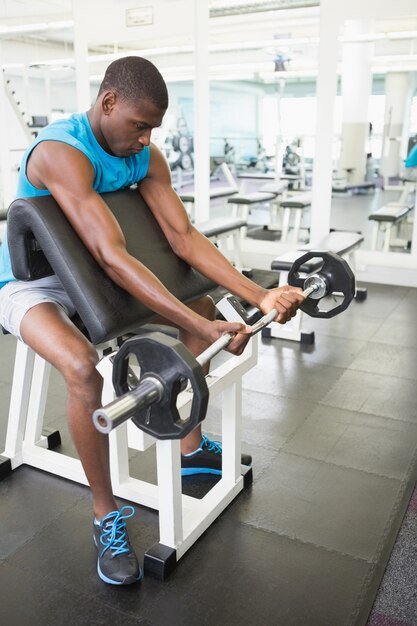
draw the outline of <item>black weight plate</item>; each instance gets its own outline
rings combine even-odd
[[[133,337],[124,342],[115,357],[113,365],[113,383],[115,391],[118,396],[122,395],[129,391],[128,377],[129,359],[130,355],[135,355],[140,367],[140,382],[149,377],[155,377],[162,383],[164,390],[161,400],[144,409],[138,409],[132,416],[133,422],[141,429],[158,439],[176,439],[185,437],[191,431],[205,418],[209,394],[206,381],[201,367],[184,345],[179,341],[161,333],[153,333]],[[189,380],[193,391],[193,395],[190,418],[186,420],[181,419],[176,404],[177,398],[184,386],[184,380]]]
[[[304,289],[304,283],[308,275],[302,274],[299,270],[302,264],[313,258],[318,258],[323,260],[323,264],[320,270],[314,273],[322,276],[329,287],[326,297],[338,294],[343,294],[343,299],[341,303],[328,310],[320,309],[320,304],[321,300],[315,300],[311,298],[306,298],[305,302],[300,307],[302,311],[313,317],[326,318],[331,318],[345,310],[353,299],[355,294],[355,277],[347,261],[332,251],[311,250],[296,260],[292,266],[288,274],[288,284],[294,286]]]

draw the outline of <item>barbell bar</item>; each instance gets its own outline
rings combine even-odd
[[[223,349],[225,349],[231,342],[237,333],[225,333],[198,356],[197,355],[196,360],[202,367],[207,363]],[[278,313],[277,309],[273,309],[267,314],[266,314],[254,324],[251,327],[251,335],[256,334],[271,323],[277,317]],[[303,291],[303,294],[306,298],[310,296],[321,288],[319,285],[311,284]]]
[[[140,411],[162,401],[164,397],[164,382],[156,375],[142,376],[137,388],[122,391],[123,395],[117,398],[106,406],[98,409],[93,414],[93,421],[97,430],[103,434],[107,434],[131,417],[135,412]],[[199,355],[195,359],[199,366],[203,366],[229,345],[237,333],[225,333]],[[275,308],[256,322],[252,327],[252,335],[256,334],[271,323],[276,317],[278,313]],[[154,428],[150,424],[150,415],[140,427],[151,434],[155,435]],[[311,285],[302,292],[307,297],[320,288],[315,285]],[[179,424],[182,438],[198,424],[185,428],[180,426],[182,419]],[[176,438],[178,428],[174,427],[165,438]],[[154,333],[154,340],[158,334],[159,342],[164,336],[159,333]],[[142,342],[146,337],[139,337]],[[186,386],[182,384],[180,391]],[[173,423],[179,423],[177,418]],[[129,340],[122,345],[128,344]],[[156,420],[154,415],[152,421]]]
[[[159,332],[151,335],[139,335],[124,342],[115,357],[113,365],[113,384],[118,397],[105,407],[97,409],[93,414],[93,423],[99,432],[106,434],[130,418],[142,430],[159,439],[173,439],[185,437],[205,418],[209,393],[202,367],[221,351],[229,345],[237,333],[225,333],[195,359],[181,342]],[[294,286],[304,287],[303,293],[306,298],[300,308],[314,317],[332,317],[346,308],[355,295],[355,283],[354,276],[347,262],[336,254],[325,251],[310,251],[295,261],[290,271],[288,283]],[[193,391],[193,397],[189,420],[182,420],[176,405],[178,395],[189,383]],[[141,372],[141,378],[136,388],[129,388],[129,358],[132,354],[136,356]],[[328,310],[320,310],[318,304],[322,298],[337,293],[343,296],[342,304]],[[321,258],[323,262],[320,272],[306,276],[299,270],[311,258]],[[269,325],[277,316],[277,310],[273,309],[252,325],[253,335]],[[309,300],[313,304],[305,306]]]

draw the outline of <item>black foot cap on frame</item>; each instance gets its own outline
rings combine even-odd
[[[160,543],[156,543],[144,554],[144,571],[145,575],[151,576],[163,582],[175,568],[177,563],[176,556],[176,550]]]
[[[12,471],[12,467],[11,460],[8,458],[1,456],[0,457],[0,480],[4,478],[9,475]]]

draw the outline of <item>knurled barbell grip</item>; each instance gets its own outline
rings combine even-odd
[[[104,407],[97,409],[93,414],[93,422],[97,430],[104,434],[108,434],[112,430],[131,417],[136,410],[147,407],[158,401],[162,398],[164,391],[164,387],[160,380],[154,377],[147,377],[134,389],[117,398]]]

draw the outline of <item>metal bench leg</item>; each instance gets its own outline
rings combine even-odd
[[[32,445],[36,444],[41,440],[42,436],[43,421],[45,410],[51,367],[52,366],[37,354],[35,357],[29,405],[28,409],[25,436],[25,443]]]
[[[277,230],[282,230],[282,214],[283,210],[278,199],[271,202],[271,208],[270,210],[271,214],[270,223],[268,229],[272,231]]]
[[[232,244],[233,250],[233,258],[236,268],[243,268],[243,264],[240,246],[240,240],[242,237],[240,233],[240,228],[238,231],[234,231],[231,235]]]
[[[383,248],[384,252],[389,252],[391,235],[392,224],[386,224]]]
[[[284,209],[281,239],[282,242],[286,242],[287,240],[289,228],[290,216],[290,211],[289,207]]]
[[[302,215],[302,209],[297,209],[295,210],[294,229],[292,239],[296,245],[298,241]]]
[[[34,351],[21,341],[17,341],[16,354],[12,387],[7,429],[5,450],[2,456],[10,459],[13,469],[22,464],[22,449],[27,417],[35,355]]]
[[[373,251],[377,250],[378,242],[378,236],[380,228],[380,223],[376,221],[375,221],[373,225],[372,235],[371,246],[371,250],[373,250]]]
[[[194,216],[194,203],[192,202],[183,202],[183,204],[190,220],[192,221]]]
[[[241,473],[241,467],[240,463],[241,455],[241,429],[242,395],[241,379],[239,379],[235,384],[230,386],[223,392],[222,399],[222,446],[223,450],[222,459],[222,475],[225,482],[229,482],[235,484]]]
[[[240,204],[231,203],[232,205],[232,217],[237,218],[244,219],[247,223],[249,212],[249,206]],[[247,232],[247,226],[241,227],[239,233],[241,238],[246,238]]]
[[[174,548],[182,543],[183,538],[182,515],[182,497],[180,447],[180,440],[158,440],[156,444],[157,454],[157,466],[159,497],[159,517],[160,543]]]

